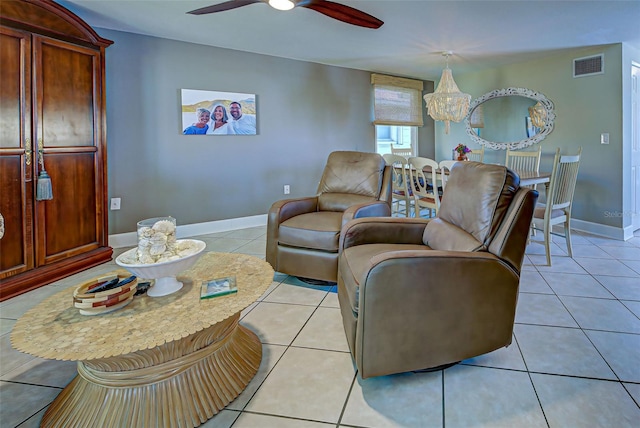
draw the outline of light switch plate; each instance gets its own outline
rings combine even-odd
[[[609,133],[602,133],[601,136],[601,144],[609,144]]]

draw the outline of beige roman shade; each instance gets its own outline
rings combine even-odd
[[[374,124],[379,125],[418,126],[423,126],[422,94],[423,86],[423,82],[419,80],[376,74],[371,74],[371,81],[374,88]]]

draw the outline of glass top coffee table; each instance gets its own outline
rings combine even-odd
[[[136,296],[130,304],[118,311],[96,316],[83,316],[73,305],[73,286],[47,299],[23,315],[17,322],[11,334],[13,348],[42,358],[78,361],[78,374],[49,407],[43,417],[41,426],[87,427],[198,426],[216,414],[240,394],[258,370],[262,355],[261,343],[256,334],[239,324],[240,313],[262,295],[273,281],[274,271],[266,261],[248,255],[224,253],[205,253],[192,268],[177,276],[184,286],[179,292],[163,297]],[[200,299],[200,286],[202,281],[229,276],[236,276],[237,293],[208,299]]]

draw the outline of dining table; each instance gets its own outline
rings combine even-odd
[[[520,177],[520,186],[530,186],[540,184],[544,184],[547,188],[550,182],[551,172],[524,171],[514,170]],[[427,174],[431,174],[431,167],[426,167],[422,170]],[[397,170],[401,170],[402,168],[396,167]],[[442,172],[438,169],[437,172],[439,174]],[[448,171],[444,173],[448,175]]]
[[[550,183],[551,173],[549,172],[523,171],[518,170],[514,170],[520,178],[520,186],[531,186],[539,184],[545,184],[545,192],[548,188]],[[423,170],[427,175],[431,173],[431,168],[427,166]],[[401,167],[393,167],[397,169],[395,170],[401,171]],[[437,174],[440,175],[441,171],[437,169]],[[448,175],[448,170],[444,173]]]
[[[550,181],[551,173],[545,172],[526,171],[522,171],[514,170],[519,175],[520,179],[520,186],[530,186],[540,184],[545,184],[545,188],[548,188]]]

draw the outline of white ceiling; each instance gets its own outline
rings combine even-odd
[[[380,29],[372,30],[343,23],[309,9],[295,8],[290,11],[279,11],[261,3],[213,14],[199,16],[185,14],[191,10],[217,3],[224,0],[58,0],[93,26],[287,58],[429,80],[438,80],[444,64],[443,51],[450,50],[455,52],[449,63],[455,74],[503,65],[549,55],[557,51],[579,47],[623,42],[640,49],[640,0],[579,1],[575,0],[546,1],[536,0],[482,1],[381,0],[371,1],[335,0],[366,12],[385,22]]]

